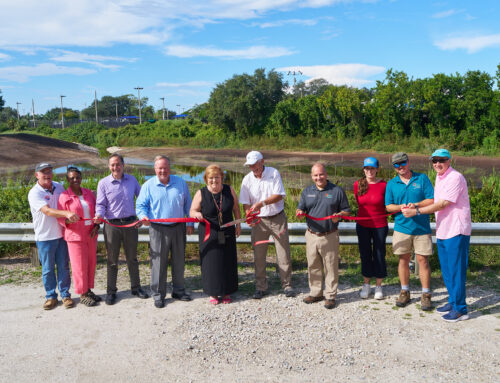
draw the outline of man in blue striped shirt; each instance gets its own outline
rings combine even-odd
[[[144,183],[136,202],[136,212],[138,217],[144,225],[149,226],[150,242],[151,282],[151,290],[154,300],[155,307],[161,308],[165,305],[167,269],[168,263],[168,253],[171,252],[172,283],[173,287],[172,298],[190,302],[191,298],[185,291],[184,282],[185,249],[186,239],[186,234],[193,234],[193,224],[189,222],[186,230],[186,223],[158,223],[150,222],[149,219],[168,218],[182,218],[189,215],[191,204],[191,197],[186,182],[179,177],[170,174],[170,159],[165,156],[157,156],[154,160],[154,168],[156,175]]]

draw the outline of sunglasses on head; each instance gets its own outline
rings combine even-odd
[[[399,169],[397,168],[403,167],[407,165],[407,161],[402,161],[404,162],[401,162],[393,164],[394,168]]]
[[[439,158],[441,159],[436,158],[432,158],[432,163],[445,163],[445,162],[449,160],[446,158]]]

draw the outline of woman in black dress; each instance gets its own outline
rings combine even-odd
[[[203,291],[210,296],[210,303],[215,305],[219,303],[231,303],[231,294],[237,291],[238,287],[237,261],[236,250],[236,238],[241,232],[240,224],[223,229],[219,229],[221,225],[241,217],[237,195],[231,186],[223,184],[223,171],[218,165],[210,165],[205,169],[204,179],[207,186],[198,191],[193,198],[189,215],[200,220],[204,218],[210,222],[210,238],[205,243],[205,224],[201,222],[198,230],[199,236],[200,257]]]

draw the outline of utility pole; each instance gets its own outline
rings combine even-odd
[[[142,124],[141,107],[140,90],[144,89],[141,87],[135,87],[134,90],[135,88],[138,92],[138,97],[139,113],[139,120],[140,124]]]
[[[165,98],[163,97],[159,99],[162,100],[163,105],[162,120],[165,120],[165,104],[164,102]]]
[[[34,107],[34,101],[32,98],[32,111],[33,123],[33,127],[36,128],[35,112]]]
[[[178,115],[180,115],[180,106],[182,105],[178,104],[177,103],[178,111]]]
[[[293,75],[293,82],[294,84],[293,89],[295,92],[296,80],[296,75],[302,75],[303,73],[299,70],[295,71],[288,71],[287,75]],[[301,90],[301,94],[302,96],[302,92]]]
[[[17,117],[18,123],[20,122],[19,107],[20,104],[23,104],[19,102],[16,102],[17,110]]]
[[[63,98],[67,96],[61,95],[60,95],[61,111],[61,118],[62,126],[63,130],[65,128],[64,124],[64,120],[63,103]]]
[[[95,91],[95,98],[94,102],[95,106],[95,117],[97,125],[99,123],[98,120],[98,111],[97,102],[96,89]]]
[[[119,103],[115,102],[115,106],[116,116],[117,121],[118,119],[118,104]]]

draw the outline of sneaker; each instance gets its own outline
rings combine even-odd
[[[374,297],[376,300],[380,300],[384,299],[384,296],[382,286],[376,286],[375,288],[375,292]]]
[[[401,290],[400,294],[396,302],[396,306],[401,307],[405,307],[410,301],[410,292],[407,290]]]
[[[451,304],[450,303],[446,303],[446,304],[437,308],[436,309],[437,312],[442,313],[446,313],[452,310],[453,308]]]
[[[303,299],[303,302],[307,304],[310,304],[321,301],[324,299],[324,296],[314,297],[309,295]]]
[[[46,310],[51,310],[55,308],[58,304],[58,300],[54,298],[51,298],[47,299],[43,306],[43,309]]]
[[[421,309],[424,311],[430,311],[432,310],[431,297],[431,293],[422,293],[421,304]]]
[[[295,290],[291,287],[287,287],[284,289],[284,293],[286,297],[295,297],[296,295],[296,294]]]
[[[68,308],[73,308],[74,306],[74,301],[70,298],[72,297],[66,297],[62,298],[63,307]]]
[[[158,299],[154,301],[154,306],[157,308],[163,308],[165,305],[164,299]]]
[[[369,284],[363,284],[363,286],[360,292],[360,296],[362,299],[366,299],[368,298],[370,294],[371,288]]]
[[[97,295],[89,289],[87,293],[91,298],[97,302],[101,302],[102,300],[102,298],[101,297]]]
[[[253,299],[261,299],[269,293],[267,291],[257,290],[256,291],[253,296]]]
[[[469,319],[469,317],[467,313],[463,314],[456,311],[452,309],[450,312],[442,316],[442,319],[448,322],[454,322],[461,321]]]

